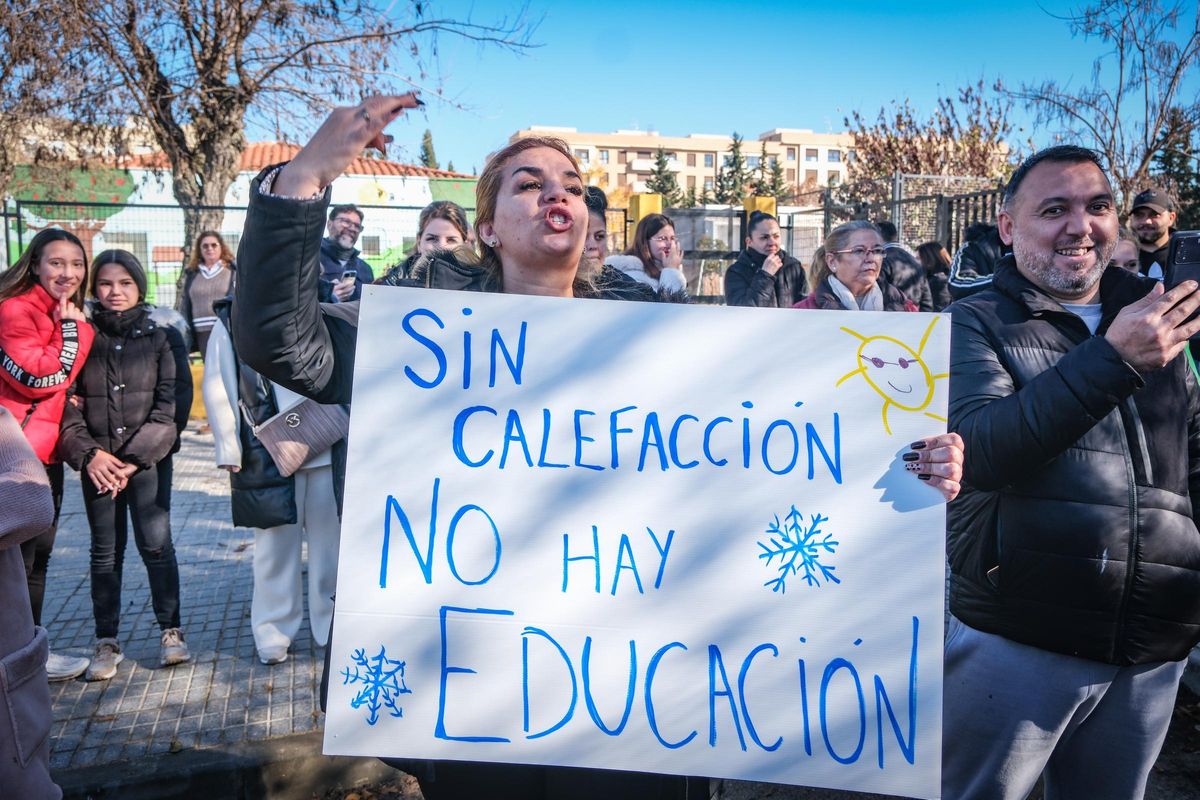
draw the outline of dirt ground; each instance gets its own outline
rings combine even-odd
[[[1200,796],[1200,698],[1186,687],[1181,686],[1172,721],[1162,752],[1153,770],[1145,797],[1149,800],[1194,800]],[[870,800],[889,800],[883,796],[738,781],[713,781],[711,800]],[[403,774],[397,780],[361,786],[348,790],[339,789],[313,795],[313,800],[423,800],[415,779]],[[1041,792],[1038,788],[1029,800],[1041,800]],[[482,797],[461,800],[488,800]],[[630,797],[613,800],[636,800]]]

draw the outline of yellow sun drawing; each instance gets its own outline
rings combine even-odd
[[[883,398],[882,417],[885,430],[890,436],[892,432],[888,423],[888,412],[890,405],[911,412],[922,412],[933,400],[935,380],[948,378],[948,373],[932,374],[922,357],[922,352],[939,318],[935,318],[926,330],[916,350],[893,337],[882,335],[868,337],[844,326],[840,329],[859,339],[861,343],[857,351],[858,367],[840,378],[834,386],[839,386],[854,375],[862,375],[871,388]],[[926,416],[944,422],[946,418],[929,412],[924,412]]]

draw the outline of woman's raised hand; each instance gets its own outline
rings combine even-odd
[[[678,240],[674,240],[661,265],[664,268],[681,269],[683,261],[683,254],[681,244]]]
[[[414,92],[402,95],[377,95],[369,97],[357,106],[339,108],[333,111],[309,141],[278,175],[272,188],[274,194],[293,197],[309,197],[322,191],[335,180],[364,149],[371,147],[383,152],[392,137],[384,135],[383,130],[406,109],[419,107],[422,103]]]

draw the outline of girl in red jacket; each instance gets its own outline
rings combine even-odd
[[[60,426],[67,390],[79,372],[93,342],[93,329],[84,318],[82,306],[87,274],[86,254],[79,239],[67,231],[49,228],[38,233],[18,261],[0,275],[0,403],[14,415],[38,458],[46,467],[54,496],[55,524],[47,532],[21,544],[34,622],[40,626],[46,576],[63,492],[63,467],[56,454]],[[74,678],[87,668],[87,660],[51,653],[46,667],[51,680]]]

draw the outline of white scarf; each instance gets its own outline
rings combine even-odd
[[[882,293],[877,283],[874,283],[861,299],[855,297],[845,285],[831,273],[828,277],[828,283],[831,289],[842,305],[847,310],[884,311]]]
[[[224,266],[223,261],[219,261],[210,267],[207,266],[202,263],[198,265],[201,275],[206,279],[211,279],[219,275]]]

